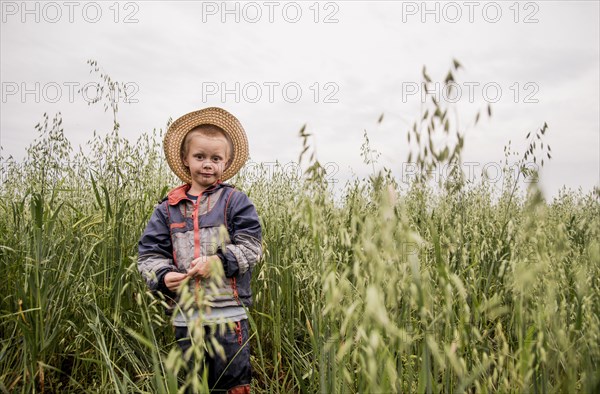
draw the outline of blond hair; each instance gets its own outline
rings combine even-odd
[[[228,159],[227,165],[231,162],[233,149],[233,145],[231,140],[228,136],[223,129],[215,125],[209,124],[202,124],[190,130],[186,135],[182,144],[181,151],[181,155],[182,159],[188,155],[190,142],[194,135],[201,135],[206,137],[213,138],[223,137],[227,141],[228,149],[227,155]]]

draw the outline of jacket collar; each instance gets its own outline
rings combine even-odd
[[[168,192],[168,205],[174,205],[178,204],[181,200],[190,200],[187,196],[187,191],[191,188],[191,184],[184,184],[180,186],[175,188]],[[214,193],[217,190],[223,187],[230,186],[224,183],[220,180],[217,180],[214,184],[210,186],[202,192],[202,195],[206,195]]]

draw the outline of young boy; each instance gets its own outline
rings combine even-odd
[[[249,393],[251,380],[250,355],[248,340],[248,321],[245,307],[251,306],[250,281],[252,270],[262,253],[262,240],[261,227],[254,205],[244,193],[223,182],[236,174],[248,159],[248,144],[245,132],[238,120],[231,114],[220,108],[211,107],[187,114],[176,120],[169,128],[164,139],[164,148],[168,165],[185,184],[170,191],[167,196],[155,209],[139,242],[138,268],[152,291],[160,292],[177,304],[173,321],[177,341],[185,355],[191,344],[189,328],[200,322],[204,326],[205,343],[212,344],[211,335],[223,347],[225,358],[214,352],[205,352],[205,365],[208,370],[208,386],[214,392]],[[192,296],[193,302],[187,302],[180,296],[186,283]],[[229,322],[226,332],[215,330],[216,323]]]

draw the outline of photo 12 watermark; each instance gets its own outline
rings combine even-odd
[[[424,258],[427,254],[432,255],[435,253],[435,246],[432,242],[424,241],[402,241],[397,244],[399,262],[403,264],[408,263],[412,260],[418,260],[420,258]],[[519,259],[524,259],[533,260],[537,259],[537,249],[535,243],[524,242],[519,249],[520,253]],[[448,255],[452,253],[456,253],[457,245],[451,242],[449,243],[442,239],[440,239],[440,251],[444,254]]]
[[[252,1],[248,2],[234,1],[203,1],[201,4],[201,17],[202,23],[212,22],[229,23],[248,23],[252,24],[261,22],[274,23],[278,22],[293,23],[297,23],[303,21],[310,21],[314,23],[325,23],[329,24],[340,23],[338,18],[340,9],[339,3],[335,2],[322,2],[318,1],[308,2],[297,2],[293,1],[285,2],[274,1],[256,2]]]
[[[256,162],[249,159],[239,173],[243,176],[245,181],[253,182],[261,180],[270,180],[276,177],[281,177],[287,181],[295,181],[309,176],[308,170],[302,168],[299,163],[292,161],[286,163],[274,162]],[[28,163],[11,160],[5,160],[0,162],[0,183],[4,183],[8,179],[17,180],[21,179],[21,175],[28,171]],[[81,162],[67,160],[61,161],[53,162],[46,175],[52,177],[57,181],[69,176],[71,170],[82,166]],[[327,162],[322,165],[323,173],[323,181],[328,184],[333,185],[340,182],[337,176],[340,168],[337,162]]]
[[[299,180],[309,175],[307,171],[303,169],[298,162],[291,161],[286,163],[274,162],[256,162],[249,160],[242,169],[244,179],[253,182],[263,179],[272,179],[275,177],[280,176],[289,181]],[[323,175],[323,180],[327,183],[332,185],[340,182],[336,177],[339,171],[339,165],[335,162],[322,163]]]
[[[504,20],[508,20],[514,23],[525,23],[530,24],[539,23],[539,15],[540,7],[539,2],[525,1],[487,1],[483,2],[479,1],[464,1],[460,2],[452,1],[401,1],[401,17],[402,23],[416,22],[425,23],[449,23],[453,24],[462,22],[471,23],[482,22],[494,24]]]
[[[475,182],[478,180],[486,184],[500,184],[509,179],[516,180],[521,172],[529,175],[521,177],[522,182],[528,184],[539,182],[538,173],[541,167],[535,162],[516,163],[508,166],[498,161],[491,161],[489,162],[464,162],[459,165],[446,163],[442,166],[437,166],[431,169],[425,168],[413,162],[404,162],[401,166],[401,182],[405,184],[409,184],[419,179],[422,174],[426,174],[428,178],[435,182],[442,182],[450,179],[456,170],[462,171],[467,182]]]
[[[273,103],[277,102],[296,103],[302,101],[311,101],[315,103],[321,103],[334,104],[340,102],[338,96],[340,89],[338,83],[329,81],[321,82],[301,83],[293,81],[280,82],[274,81],[264,81],[260,82],[252,81],[246,82],[202,82],[201,87],[201,97],[203,103],[216,101],[222,103]]]
[[[51,24],[62,23],[77,23],[81,22],[94,24],[103,21],[111,21],[114,23],[139,23],[139,15],[140,7],[138,2],[104,1],[95,2],[91,1],[87,2],[73,1],[56,2],[52,1],[2,1],[1,4],[2,23],[47,23]]]
[[[8,81],[1,84],[1,95],[2,103],[16,102],[25,103],[55,103],[64,102],[73,103],[77,100],[81,100],[88,103],[94,103],[100,100],[103,92],[100,86],[97,82],[76,82],[72,81],[60,82],[14,82]],[[115,102],[121,102],[129,104],[135,104],[140,102],[136,96],[140,90],[138,84],[134,82],[127,82],[125,83],[113,83],[113,87],[107,91],[111,99]]]
[[[532,81],[501,83],[493,81],[485,82],[460,82],[450,81],[446,83],[442,82],[402,82],[401,89],[403,103],[417,100],[422,103],[424,103],[433,98],[438,102],[452,103],[465,102],[473,103],[477,101],[482,100],[488,103],[497,103],[502,100],[507,100],[517,103],[536,104],[540,102],[538,95],[540,88],[537,82]]]

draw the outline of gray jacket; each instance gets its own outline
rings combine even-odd
[[[204,304],[213,308],[243,305],[247,307],[252,304],[250,282],[252,269],[260,258],[262,253],[262,236],[260,223],[254,206],[246,194],[225,183],[218,182],[204,191],[198,198],[197,203],[187,197],[186,193],[191,186],[186,184],[172,190],[155,209],[138,244],[138,269],[145,279],[150,290],[162,293],[169,298],[177,301],[177,295],[169,290],[164,283],[164,276],[171,271],[185,272],[190,268],[190,264],[196,257],[216,255],[220,257],[225,274],[224,282],[217,286],[210,284],[211,279],[190,280],[190,291],[196,286],[202,286],[205,292]],[[225,225],[226,231],[220,227]]]

